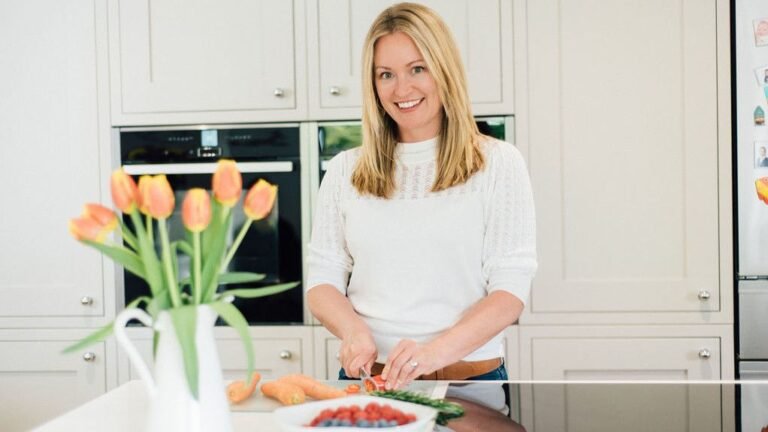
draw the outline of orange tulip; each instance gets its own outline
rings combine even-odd
[[[111,178],[111,192],[113,201],[116,207],[124,213],[130,213],[135,210],[139,199],[138,187],[132,177],[126,174],[124,170],[121,168],[114,171]]]
[[[172,214],[175,206],[175,195],[165,175],[157,175],[150,178],[146,190],[146,195],[142,196],[142,206],[146,206],[149,215],[157,219],[166,219]]]
[[[105,207],[98,204],[86,204],[84,208],[83,213],[80,217],[70,220],[69,229],[74,238],[80,241],[87,240],[102,243],[108,234],[116,228],[118,223],[117,217],[113,211]]]
[[[758,198],[768,205],[768,177],[762,177],[755,181],[755,184]]]
[[[272,185],[265,180],[260,179],[248,192],[245,198],[244,207],[244,211],[247,217],[254,220],[259,220],[267,216],[273,207],[277,194],[277,186]]]
[[[218,166],[213,175],[212,186],[214,197],[219,203],[226,207],[232,208],[240,198],[242,191],[242,177],[236,165],[235,161],[222,159],[218,161]]]
[[[140,212],[145,215],[149,215],[148,203],[149,201],[149,185],[151,182],[152,176],[148,175],[142,175],[139,179],[137,190],[138,190],[139,197],[138,204]]]
[[[201,232],[207,227],[211,220],[211,206],[209,194],[206,190],[199,188],[193,188],[188,191],[182,204],[182,220],[185,227],[192,232]]]
[[[108,232],[114,230],[118,224],[117,215],[110,209],[99,204],[89,203],[84,206],[83,214],[82,216],[96,221],[102,228]]]

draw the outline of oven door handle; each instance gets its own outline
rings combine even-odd
[[[152,175],[159,174],[174,175],[197,174],[213,174],[218,166],[218,163],[176,163],[174,164],[148,164],[126,165],[123,166],[124,171],[130,175]],[[293,161],[273,161],[271,162],[238,162],[237,166],[241,173],[260,173],[293,172]]]

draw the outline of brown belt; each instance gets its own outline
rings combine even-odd
[[[484,374],[493,371],[502,365],[502,357],[487,360],[473,361],[460,361],[452,364],[428,374],[421,375],[418,379],[423,380],[464,380],[468,378]],[[371,371],[371,375],[379,375],[383,372],[384,365],[380,363],[374,363]]]

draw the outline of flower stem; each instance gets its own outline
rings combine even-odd
[[[125,224],[122,219],[123,218],[118,218],[120,225],[120,231],[122,240],[130,246],[134,251],[138,251],[137,241],[136,237]]]
[[[202,297],[201,264],[201,246],[200,233],[195,231],[192,235],[193,241],[193,269],[194,275],[193,282],[194,298],[195,304],[201,304]]]
[[[172,266],[169,239],[166,224],[166,219],[158,219],[158,229],[161,239],[161,245],[162,261],[166,277],[167,286],[173,307],[177,307],[181,306],[181,301],[175,277]]]
[[[254,219],[248,218],[241,228],[236,238],[230,248],[222,264],[221,272],[227,271],[226,270],[236,251],[239,247],[246,233]]]

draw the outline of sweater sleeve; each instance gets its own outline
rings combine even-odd
[[[534,204],[529,176],[522,156],[514,146],[505,142],[490,143],[489,171],[486,206],[486,223],[483,250],[483,274],[486,280],[488,293],[499,290],[506,291],[516,296],[526,305],[529,300],[531,283],[537,267],[536,250],[536,232]]]
[[[345,175],[345,152],[333,158],[329,164],[319,190],[313,221],[311,239],[308,249],[308,273],[306,286],[308,290],[322,284],[331,284],[343,294],[346,294],[347,284],[353,261],[347,249],[344,224],[344,215],[342,209],[342,190],[343,182],[349,177]]]

